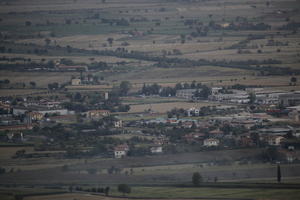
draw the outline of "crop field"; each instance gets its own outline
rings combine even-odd
[[[79,75],[79,73],[75,72],[66,72],[62,73],[56,72],[19,72],[5,71],[1,71],[0,75],[0,79],[8,79],[13,83],[22,83],[24,82],[27,86],[28,87],[30,81],[32,81],[36,82],[36,86],[37,88],[41,87],[43,88],[47,88],[48,83],[59,82],[57,83],[62,83],[69,82],[71,79],[72,75]]]
[[[114,50],[118,48],[125,48],[129,51],[135,51],[146,52],[151,55],[162,55],[166,52],[167,57],[187,58],[194,60],[202,59],[223,61],[246,61],[250,59],[261,61],[269,59],[274,59],[282,62],[281,67],[297,64],[299,59],[300,42],[298,34],[285,29],[278,31],[279,28],[290,22],[300,18],[291,8],[298,9],[300,5],[293,1],[287,1],[277,0],[268,5],[264,2],[258,1],[241,2],[236,0],[204,1],[198,1],[187,3],[179,1],[159,1],[155,0],[147,1],[125,0],[127,1],[111,0],[104,2],[93,0],[84,1],[80,0],[73,1],[69,0],[59,1],[51,1],[47,0],[42,2],[32,0],[30,1],[23,1],[3,3],[0,10],[1,24],[4,32],[13,32],[16,39],[12,40],[17,44],[36,44],[42,47],[45,45],[45,37],[50,39],[50,46],[58,45],[91,50]],[[239,24],[244,20],[256,24],[263,22],[272,26],[270,29],[220,30],[209,30],[206,35],[198,37],[188,36],[196,31],[198,24],[193,24],[191,20],[200,20],[199,24],[217,24],[225,27],[232,23]],[[134,64],[135,60],[110,56],[75,56],[64,54],[69,58],[78,63],[90,63],[91,60],[112,63],[124,61],[131,62],[133,66],[150,66],[154,63]],[[41,58],[48,60],[56,60],[62,57],[58,55],[38,55],[32,53],[18,54],[20,56],[37,60]],[[177,73],[177,77],[186,77],[186,73],[181,75],[180,70],[190,70],[185,68],[177,69],[173,72],[168,71],[166,79],[172,79],[172,73]],[[117,19],[129,20],[129,24],[113,25],[105,21]],[[142,79],[149,80],[152,75],[146,70]],[[231,47],[247,39],[245,46],[238,47]],[[4,53],[0,55],[8,56],[17,55],[13,53]],[[179,55],[172,54],[173,50],[179,50]],[[108,45],[108,38],[113,38],[112,44]],[[254,36],[254,39],[247,40],[248,36]],[[136,73],[132,71],[132,76],[139,77]],[[110,79],[119,79],[118,74]],[[204,77],[200,73],[193,77]],[[186,34],[183,42],[182,34]],[[269,44],[270,40],[274,41],[274,44]],[[197,67],[195,71],[202,70]],[[9,38],[6,42],[12,42]],[[25,25],[28,20],[30,24]],[[39,33],[42,37],[37,37]]]
[[[151,156],[119,159],[103,158],[81,159],[65,159],[43,158],[34,158],[29,160],[17,159],[6,161],[7,165],[2,166],[9,170],[14,167],[14,172],[12,172],[1,175],[0,184],[10,184],[14,183],[23,184],[35,184],[50,185],[58,183],[65,184],[114,184],[124,182],[131,184],[169,184],[190,183],[192,174],[197,171],[202,174],[204,182],[211,183],[217,176],[218,182],[239,181],[245,181],[245,179],[252,181],[268,180],[268,182],[274,182],[276,178],[276,165],[272,164],[225,164],[215,165],[211,162],[222,162],[236,160],[257,155],[258,150],[232,150],[230,151],[212,151],[208,154],[204,152],[196,153],[187,153],[172,155]],[[288,183],[296,177],[300,177],[299,170],[299,165],[294,164],[290,165],[282,165],[283,183]],[[108,174],[108,169],[112,167],[120,168],[120,172],[112,174]],[[68,170],[63,170],[64,165],[68,165]],[[125,173],[132,170],[131,174]],[[91,173],[91,169],[96,171]]]
[[[24,150],[28,152],[32,152],[33,151],[33,147],[0,147],[0,160],[12,159],[10,158],[15,155],[16,151],[24,149]]]
[[[225,199],[227,198],[232,199],[254,199],[265,200],[269,199],[280,200],[297,200],[300,196],[299,190],[291,189],[242,189],[236,188],[232,189],[200,188],[185,188],[163,187],[133,187],[131,194],[127,195],[126,194],[127,198],[110,197],[106,197],[101,195],[92,194],[80,194],[76,193],[64,194],[52,195],[36,196],[26,197],[25,200],[48,200],[52,199],[59,200],[71,200],[75,199],[88,200],[94,200],[98,199],[103,200],[117,200],[126,199],[130,200],[132,196],[133,197],[142,200],[145,198],[150,200],[159,199],[179,200],[180,199],[189,199],[193,200],[193,198],[198,199]],[[112,196],[122,196],[122,194],[113,189],[111,193]]]
[[[164,86],[174,85],[179,82],[190,82],[194,80],[211,86],[223,84],[223,85],[244,84],[263,86],[275,86],[288,91],[298,89],[298,87],[288,87],[291,73],[280,77],[266,76],[264,72],[246,69],[239,67],[233,68],[229,65],[221,67],[214,62],[234,62],[254,60],[265,64],[251,65],[255,67],[269,66],[276,68],[286,68],[298,70],[300,45],[299,32],[284,28],[287,24],[296,21],[300,18],[296,10],[300,8],[298,1],[290,1],[277,0],[270,3],[255,0],[246,2],[234,0],[192,1],[194,2],[156,0],[146,1],[128,0],[124,1],[116,0],[99,1],[95,0],[85,0],[42,1],[32,0],[28,1],[13,1],[2,3],[0,10],[0,24],[3,32],[12,35],[1,40],[0,45],[6,47],[6,51],[0,52],[0,56],[9,58],[22,57],[35,62],[47,63],[49,60],[56,61],[63,58],[69,59],[78,64],[89,64],[93,62],[105,62],[114,66],[112,72],[100,71],[91,73],[100,77],[113,84],[125,80],[130,80],[136,92],[145,83],[158,83]],[[69,47],[86,50],[115,51],[122,48],[128,52],[142,52],[150,56],[155,56],[193,60],[205,59],[213,63],[211,64],[191,67],[184,64],[175,68],[169,66],[157,67],[154,61],[120,55],[99,55],[89,52],[75,53],[71,51],[54,49],[55,46]],[[0,75],[0,79],[8,78],[12,83],[27,82],[29,79],[36,82],[39,87],[46,87],[49,82],[65,83],[69,81],[72,75],[79,75],[75,72],[65,72],[61,73],[49,72],[44,73],[36,72],[11,72],[3,71]],[[35,49],[46,49],[51,48],[47,53],[36,53]],[[132,107],[133,112],[144,110],[143,106]],[[252,28],[241,28],[245,23],[254,24]],[[262,23],[272,27],[255,27]],[[235,28],[225,28],[234,23]],[[14,91],[19,94],[28,94],[21,91]],[[5,91],[1,91],[1,95],[9,94]],[[224,29],[215,27],[225,27]]]

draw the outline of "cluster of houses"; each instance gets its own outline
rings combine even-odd
[[[255,103],[266,105],[273,112],[277,111],[271,106],[282,104],[287,112],[286,119],[295,122],[299,122],[300,104],[300,93],[296,92],[266,91],[262,89],[252,88],[244,90],[231,90],[224,92],[222,88],[211,88],[211,93],[209,100],[229,103],[225,105],[213,107],[213,115],[204,119],[199,120],[200,113],[205,111],[205,109],[194,107],[185,110],[185,117],[169,117],[144,120],[138,120],[135,127],[141,130],[146,126],[157,125],[162,125],[168,130],[175,128],[185,129],[190,130],[182,135],[182,142],[189,144],[196,144],[204,148],[226,147],[228,140],[234,141],[235,145],[239,147],[252,147],[256,146],[258,142],[271,146],[283,146],[287,149],[292,150],[300,146],[289,138],[300,138],[300,129],[286,125],[278,126],[269,126],[268,121],[275,119],[268,114],[268,111],[259,113],[252,113],[245,107],[237,106],[237,104],[249,103],[251,94],[255,94]],[[78,115],[73,111],[62,107],[62,103],[69,101],[42,98],[38,100],[24,99],[21,104],[13,105],[8,101],[0,101],[0,131],[7,131],[7,138],[12,141],[24,141],[24,130],[30,130],[37,125],[45,123],[76,123],[78,120]],[[80,114],[82,121],[96,121],[104,118],[109,120],[112,113],[108,110],[92,109]],[[161,138],[156,136],[151,144],[146,145],[150,153],[155,154],[163,153],[165,145],[170,144],[168,138],[165,136]],[[130,147],[126,144],[114,146],[114,158],[120,158],[125,157],[130,151]],[[176,96],[181,98],[192,99],[197,89],[184,89],[177,91]],[[113,122],[110,126],[117,129],[129,125],[121,120],[114,118]],[[242,133],[234,135],[232,131],[226,131],[221,128],[227,125],[233,128],[238,128],[242,127]],[[81,78],[79,82],[73,79],[72,84],[80,84]],[[225,115],[216,114],[218,111],[224,111]],[[108,94],[105,94],[105,98],[108,99]],[[238,112],[229,112],[231,109]],[[88,132],[92,130],[83,130]],[[257,135],[256,139],[253,135]]]
[[[5,101],[7,102],[1,101],[0,104],[0,112],[1,110],[0,119],[0,131],[13,131],[16,133],[20,133],[21,131],[33,129],[34,126],[50,122],[51,123],[77,123],[77,117],[74,111],[64,108],[60,105],[64,102],[59,101],[55,101],[47,99],[41,99],[39,100],[26,100],[20,105],[12,105],[11,102]],[[108,110],[89,110],[86,112],[80,114],[85,117],[84,120],[89,121],[97,120],[111,115],[111,112]],[[124,126],[122,120],[114,120],[114,128],[120,128]]]
[[[251,94],[255,95],[254,103],[261,105],[276,105],[280,104],[286,107],[291,106],[300,105],[300,92],[297,91],[293,92],[288,92],[280,90],[268,90],[264,88],[246,88],[245,90],[239,89],[230,89],[226,90],[222,87],[211,87],[211,95],[207,98],[211,101],[215,101],[236,104],[248,104],[251,100]],[[195,95],[197,91],[201,92],[201,89],[182,89],[176,91],[176,97],[180,98],[189,99],[197,99]]]
[[[122,145],[118,145],[114,147],[114,158],[122,158],[126,157],[130,149],[128,145],[126,144],[120,144]],[[151,154],[158,154],[163,153],[163,146],[158,144],[153,144],[149,146],[149,150]]]

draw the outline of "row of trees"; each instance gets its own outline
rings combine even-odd
[[[124,48],[118,48],[115,50],[88,50],[70,47],[71,46],[63,47],[57,45],[55,46],[47,46],[47,52],[43,51],[46,55],[49,52],[55,53],[56,52],[64,52],[80,54],[87,55],[95,55],[112,56],[124,58],[132,58],[140,60],[144,60],[148,61],[155,62],[157,67],[169,68],[184,67],[206,66],[208,65],[241,69],[252,70],[264,72],[265,75],[277,75],[296,74],[300,74],[300,70],[290,68],[286,67],[273,67],[267,65],[274,64],[281,64],[281,62],[277,60],[271,59],[259,61],[258,60],[236,61],[209,61],[204,59],[194,60],[187,59],[181,58],[172,58],[157,56],[153,56],[148,54],[148,53],[136,51],[129,51]],[[26,46],[26,49],[30,48],[39,49],[44,49],[46,48],[35,44],[30,44],[30,46]],[[0,68],[4,68],[8,69],[13,67],[0,64]],[[29,65],[25,68],[36,68],[32,65]],[[22,67],[23,70],[24,66],[16,66],[18,67]],[[19,68],[14,67],[15,70]],[[17,63],[13,65],[18,65]],[[110,40],[111,42],[114,40]]]
[[[196,83],[196,81],[193,81],[191,84],[187,83],[181,84],[183,83],[178,83],[174,86],[176,87],[162,87],[162,86],[155,83],[151,85],[148,85],[144,84],[140,92],[142,94],[147,96],[152,95],[157,95],[165,97],[175,96],[177,90],[186,89],[197,89],[194,95],[194,97],[200,98],[207,99],[208,97],[211,93],[211,89],[205,85],[203,85],[200,83]]]

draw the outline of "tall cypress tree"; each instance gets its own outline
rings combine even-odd
[[[277,166],[277,182],[280,183],[281,181],[281,171],[279,163]]]

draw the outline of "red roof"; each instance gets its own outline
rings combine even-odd
[[[119,145],[114,148],[114,151],[128,151],[129,150],[129,146],[126,144],[121,144],[123,145]]]

